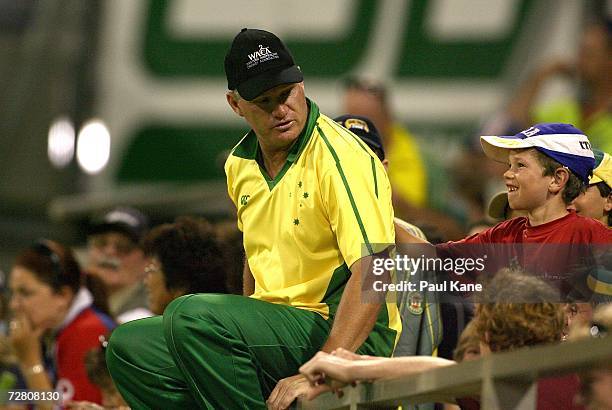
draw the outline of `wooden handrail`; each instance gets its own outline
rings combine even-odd
[[[540,378],[558,376],[592,368],[602,364],[612,364],[612,336],[522,349],[516,351],[490,355],[480,360],[465,362],[457,365],[426,371],[420,374],[394,379],[359,384],[355,387],[347,386],[344,390],[344,395],[341,399],[330,393],[325,393],[311,401],[303,400],[298,401],[298,409],[306,410],[317,409],[356,409],[419,403],[452,401],[456,397],[481,396],[482,409],[506,408],[506,406],[495,404],[521,401],[525,408],[535,408],[535,399],[533,385]],[[494,388],[501,384],[505,385],[503,389]]]

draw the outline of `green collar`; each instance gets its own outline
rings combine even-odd
[[[318,107],[314,102],[307,98],[307,103],[309,108],[309,112],[305,126],[297,139],[290,149],[284,166],[275,178],[271,179],[263,167],[259,145],[255,132],[252,130],[243,138],[233,150],[232,155],[242,158],[254,160],[258,162],[260,169],[264,178],[268,184],[270,191],[275,186],[293,163],[298,159],[307,143],[310,139],[316,124],[318,118],[320,114]]]
[[[304,148],[309,140],[312,134],[318,118],[320,113],[317,105],[313,102],[307,98],[307,103],[309,108],[309,112],[306,124],[300,135],[297,140],[293,145],[289,152],[287,157],[287,161],[292,163],[296,161],[299,157]]]

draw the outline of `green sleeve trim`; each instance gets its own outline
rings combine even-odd
[[[321,128],[317,124],[316,128],[324,141],[330,152],[335,161],[336,166],[343,182],[344,187],[346,191],[359,227],[364,241],[370,254],[374,253],[372,246],[369,240],[362,220],[358,210],[352,193],[344,172],[341,165],[340,160],[337,154],[324,133]]]

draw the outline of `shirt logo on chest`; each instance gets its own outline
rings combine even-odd
[[[240,204],[241,206],[245,206],[248,205],[248,201],[250,197],[250,195],[242,195],[240,198]]]

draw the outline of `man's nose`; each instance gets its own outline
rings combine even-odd
[[[287,113],[287,107],[285,103],[283,102],[279,102],[281,103],[276,104],[274,108],[273,107],[272,115],[276,118],[281,119],[285,117]]]

